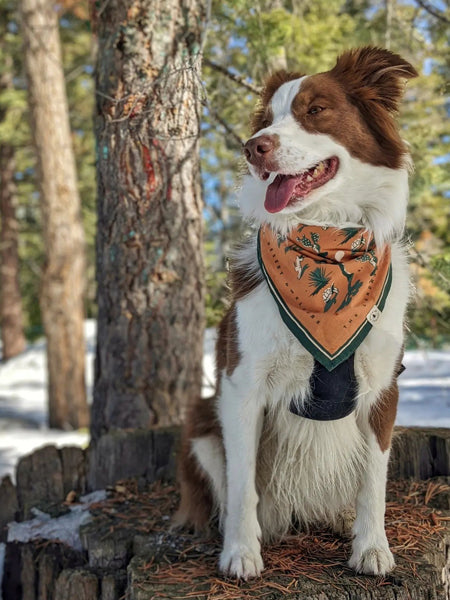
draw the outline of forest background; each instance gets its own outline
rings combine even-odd
[[[407,230],[413,278],[418,292],[410,308],[408,346],[425,344],[439,347],[450,341],[450,146],[448,85],[450,68],[448,7],[441,1],[431,3],[417,0],[353,1],[331,0],[228,0],[212,2],[204,53],[202,94],[203,114],[201,149],[207,271],[207,325],[217,325],[226,303],[226,260],[230,247],[244,231],[235,201],[235,193],[242,164],[241,143],[247,137],[249,115],[256,102],[258,90],[270,70],[285,68],[310,73],[327,70],[344,49],[366,44],[388,47],[412,62],[422,75],[409,83],[400,117],[401,127],[410,146],[415,168],[412,178]],[[20,285],[24,310],[27,339],[32,339],[42,334],[42,322],[38,300],[44,254],[38,185],[29,123],[21,37],[15,1],[0,0],[0,76],[8,75],[13,84],[0,90],[0,143],[13,147],[16,162],[14,178],[17,189],[17,213],[19,228]],[[95,165],[96,161],[93,125],[94,95],[95,34],[92,30],[88,3],[62,0],[58,5],[65,77],[87,248],[87,280],[86,315],[96,317],[95,263],[96,203]]]

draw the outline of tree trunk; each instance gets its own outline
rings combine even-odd
[[[18,229],[18,225],[15,212],[16,190],[14,179],[14,171],[15,167],[14,150],[11,145],[3,144],[0,148],[0,209],[1,221],[0,244],[0,322],[2,346],[2,361],[7,360],[21,353],[25,348],[26,342],[23,330],[23,320],[22,303],[19,285]]]
[[[97,93],[96,133],[98,152],[98,235],[97,240],[98,336],[92,432],[94,438],[112,428],[144,427],[180,423],[184,405],[200,394],[204,304],[204,275],[202,239],[202,205],[199,176],[200,80],[201,37],[206,0],[112,0],[101,5],[98,17],[99,54],[96,77]]]
[[[83,331],[84,309],[83,305],[85,261],[84,254],[84,236],[81,222],[80,207],[70,129],[60,46],[57,16],[52,0],[21,0],[20,4],[23,32],[25,61],[28,79],[29,100],[34,143],[36,149],[46,261],[43,276],[40,304],[47,344],[48,372],[49,426],[66,429],[86,426],[89,421],[84,378],[84,338]]]
[[[2,360],[7,360],[21,353],[25,348],[26,342],[23,330],[23,318],[22,303],[19,285],[18,227],[16,216],[16,187],[14,179],[15,165],[15,156],[14,149],[11,144],[3,142],[0,146],[0,216],[1,220],[0,241],[0,323],[2,346]],[[5,55],[4,73],[0,77],[0,92],[13,88],[13,66],[11,56]],[[2,109],[0,113],[0,121],[6,118],[6,110]]]

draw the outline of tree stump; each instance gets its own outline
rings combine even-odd
[[[9,499],[8,513],[18,508],[26,513],[36,503],[45,511],[56,501],[59,509],[69,487],[79,493],[87,485],[110,485],[118,475],[125,475],[131,468],[135,479],[122,481],[109,488],[109,497],[91,507],[92,520],[80,528],[83,551],[74,551],[61,543],[38,540],[29,543],[7,542],[5,568],[2,587],[4,600],[73,600],[120,600],[136,600],[196,598],[200,600],[275,600],[283,598],[312,600],[449,600],[450,511],[449,479],[450,431],[443,429],[398,429],[394,443],[387,493],[386,530],[398,567],[386,578],[358,576],[347,567],[351,541],[324,530],[295,534],[279,544],[265,547],[262,552],[266,568],[261,578],[247,583],[224,579],[216,570],[221,540],[217,531],[207,540],[186,532],[170,533],[170,520],[179,502],[177,488],[173,483],[175,472],[175,450],[180,430],[168,429],[111,432],[101,438],[87,453],[45,448],[22,460],[17,478],[19,505],[14,502],[15,489],[8,480],[0,488],[0,498]],[[397,479],[405,474],[417,479]],[[423,475],[433,475],[429,480],[419,480]]]
[[[262,577],[247,583],[223,578],[216,570],[219,548],[213,543],[195,545],[193,538],[176,536],[168,535],[154,541],[154,548],[149,554],[149,543],[143,556],[134,556],[128,567],[127,600],[137,600],[194,598],[198,600],[240,599],[291,600],[449,600],[449,563],[450,527],[421,554],[415,554],[410,557],[396,553],[396,567],[393,573],[383,578],[357,575],[345,565],[350,551],[350,541],[337,541],[327,531],[299,538],[297,559],[291,554],[296,544],[294,539],[262,551],[266,567]],[[298,564],[297,574],[288,564]]]
[[[450,476],[450,429],[441,428],[395,427],[389,467],[389,478],[394,479],[402,479],[407,478],[426,479],[437,476]]]

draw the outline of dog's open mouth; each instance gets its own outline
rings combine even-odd
[[[322,186],[334,177],[338,169],[339,161],[337,157],[333,157],[323,161],[303,172],[295,175],[277,175],[273,182],[267,188],[265,200],[265,209],[272,214],[281,211],[293,200],[307,196],[313,190]]]

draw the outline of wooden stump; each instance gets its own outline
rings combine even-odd
[[[6,547],[2,590],[3,600],[55,600],[64,596],[55,596],[55,583],[59,574],[63,569],[85,565],[85,559],[82,554],[60,543],[38,540],[30,543],[9,542]]]
[[[150,555],[133,557],[128,567],[127,600],[151,600],[156,597],[171,600],[186,598],[201,600],[248,600],[252,599],[277,600],[288,598],[292,600],[449,600],[449,558],[450,530],[445,534],[436,539],[436,544],[420,555],[416,554],[412,559],[396,554],[396,567],[393,573],[383,578],[357,575],[345,565],[350,551],[350,542],[345,543],[343,551],[328,532],[318,532],[314,536],[299,537],[297,559],[294,555],[296,543],[293,539],[262,551],[266,569],[261,578],[246,583],[224,578],[218,573],[216,567],[219,549],[213,544],[206,545],[207,553],[197,552],[193,539],[185,539],[184,547],[180,548],[179,537],[169,536],[159,541],[159,548],[151,560]],[[293,569],[289,564],[298,565],[298,570]],[[328,557],[324,558],[324,550],[328,550]]]
[[[395,427],[389,469],[389,478],[394,479],[404,479],[408,478],[423,479],[439,476],[450,476],[450,429],[441,428]]]
[[[85,570],[69,569],[65,569],[59,576],[56,582],[55,589],[55,598],[67,600],[98,600],[99,594],[99,584],[98,577],[93,573]]]
[[[184,599],[215,600],[276,600],[284,598],[310,600],[450,600],[448,558],[450,554],[450,500],[449,489],[450,429],[396,429],[387,494],[386,531],[398,565],[393,573],[383,579],[357,575],[347,567],[351,540],[338,537],[325,530],[293,536],[282,543],[264,548],[263,555],[266,568],[261,578],[246,584],[224,579],[216,572],[221,540],[217,531],[211,539],[201,539],[185,532],[169,533],[170,519],[178,504],[177,486],[159,480],[173,481],[175,472],[175,450],[180,432],[175,428],[161,430],[112,432],[102,438],[86,454],[78,449],[69,451],[46,447],[21,460],[16,503],[14,487],[9,480],[0,485],[0,499],[4,499],[5,516],[17,511],[28,514],[34,504],[49,512],[49,506],[56,501],[58,509],[68,490],[84,491],[87,478],[90,486],[109,485],[119,474],[133,474],[137,479],[120,482],[110,489],[110,497],[91,508],[92,521],[82,526],[80,534],[85,551],[77,552],[60,543],[37,540],[29,543],[7,542],[3,589],[4,600],[120,600]],[[419,481],[430,474],[432,479]]]

